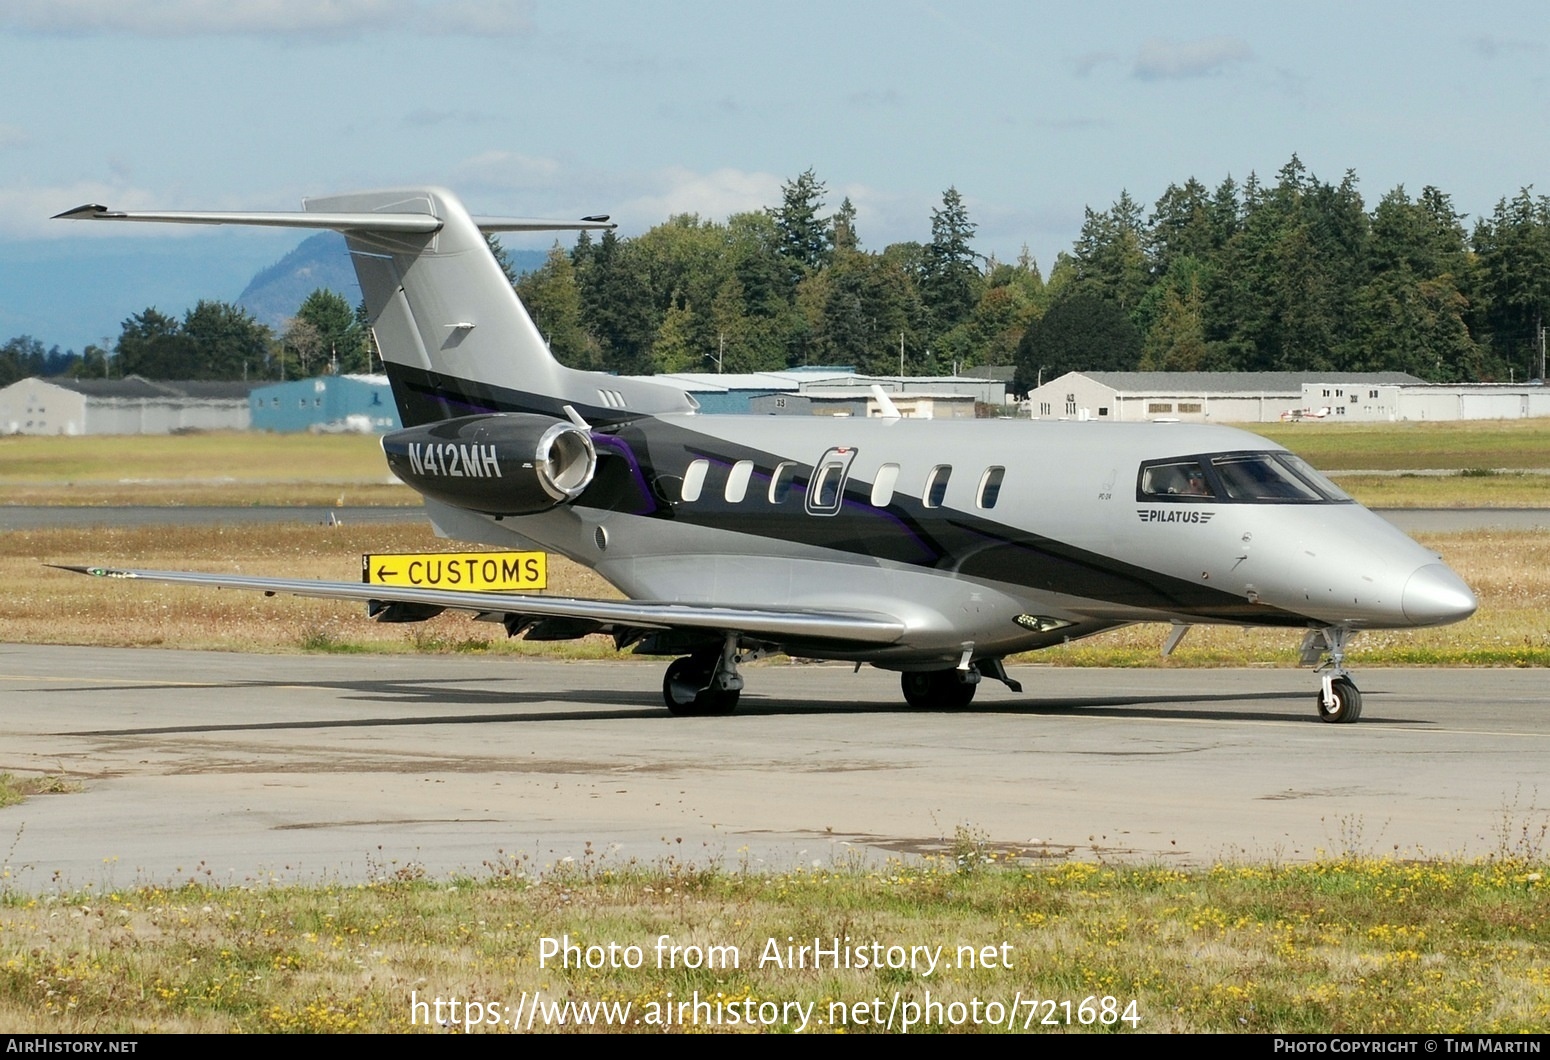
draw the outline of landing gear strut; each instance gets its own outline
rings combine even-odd
[[[1326,627],[1321,630],[1310,631],[1304,641],[1303,650],[1305,658],[1311,655],[1313,662],[1326,651],[1329,659],[1317,669],[1322,675],[1322,686],[1316,697],[1319,716],[1325,723],[1354,723],[1360,716],[1362,708],[1362,695],[1343,666],[1345,650],[1352,633],[1350,627]]]
[[[738,634],[728,633],[720,650],[702,651],[676,660],[667,668],[663,683],[663,698],[668,709],[674,716],[707,716],[732,714],[736,707],[744,684],[738,669]]]

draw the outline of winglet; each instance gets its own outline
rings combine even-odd
[[[110,213],[106,207],[100,204],[88,203],[55,215],[50,219],[106,219]]]

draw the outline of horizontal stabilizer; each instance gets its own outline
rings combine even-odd
[[[98,204],[85,204],[57,215],[52,219],[115,221],[212,225],[234,225],[336,230],[342,232],[386,232],[410,234],[436,232],[443,226],[442,220],[430,214],[381,212],[337,213],[312,212],[116,211]],[[617,227],[605,217],[575,220],[499,217],[473,219],[482,232],[531,232],[611,229]]]
[[[906,631],[902,622],[892,616],[871,612],[784,610],[641,601],[562,598],[535,594],[495,593],[395,587],[354,582],[331,582],[186,572],[156,571],[80,566],[58,566],[64,570],[105,578],[187,584],[333,599],[405,603],[479,613],[501,612],[590,620],[610,626],[656,629],[682,629],[731,632],[774,640],[827,640],[884,645],[898,641]]]

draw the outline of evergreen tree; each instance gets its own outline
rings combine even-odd
[[[657,327],[644,263],[632,243],[620,241],[613,231],[608,230],[591,253],[584,269],[579,270],[580,293],[588,329],[600,348],[602,369],[622,374],[648,374],[652,371],[651,343]]]
[[[982,280],[970,243],[978,227],[969,220],[966,207],[955,187],[950,187],[944,192],[941,207],[932,210],[931,241],[924,247],[920,278],[921,297],[930,320],[933,336],[940,336],[954,328],[971,314],[979,298]]]
[[[1072,371],[1102,371],[1133,370],[1137,369],[1142,347],[1142,339],[1127,315],[1117,304],[1089,292],[1077,290],[1052,304],[1044,316],[1029,327],[1018,347],[1015,387],[1024,393],[1036,387],[1039,378],[1048,379]]]
[[[856,227],[856,209],[847,195],[843,200],[832,220],[832,228],[831,241],[836,254],[859,251],[860,245]]]
[[[824,183],[818,180],[810,167],[796,178],[782,185],[782,205],[771,213],[779,233],[778,254],[788,263],[790,283],[793,287],[806,272],[822,268],[828,261],[832,245],[830,229],[825,219],[819,216],[826,190]]]
[[[563,364],[575,368],[595,368],[596,349],[588,344],[582,320],[582,298],[571,256],[556,243],[551,249],[543,266],[520,277],[516,284],[517,292],[554,357]]]
[[[240,307],[224,302],[201,300],[185,316],[182,326],[183,349],[188,360],[186,368],[160,377],[210,380],[217,379],[233,380],[262,377],[270,357],[271,332]],[[347,313],[353,323],[353,316],[341,298]]]
[[[116,347],[117,373],[122,376],[137,374],[149,379],[190,378],[187,344],[177,320],[151,307],[125,320]]]
[[[320,288],[313,291],[300,305],[287,334],[299,323],[307,325],[310,330],[309,360],[317,361],[312,366],[315,371],[336,370],[340,373],[361,373],[369,371],[371,366],[366,333],[355,312],[344,297],[326,288]]]
[[[1133,311],[1140,302],[1148,284],[1148,273],[1140,206],[1123,190],[1120,198],[1104,213],[1086,210],[1084,224],[1072,254],[1076,268],[1075,282],[1079,289],[1096,297],[1112,301],[1125,312]]]

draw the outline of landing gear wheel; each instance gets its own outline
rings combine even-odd
[[[668,709],[674,716],[710,716],[731,714],[735,709],[740,697],[740,690],[726,690],[707,687],[715,664],[715,659],[707,660],[691,656],[676,659],[667,669],[663,683],[663,698]]]
[[[961,672],[955,669],[901,673],[901,686],[905,700],[912,707],[919,709],[961,709],[968,706],[973,699],[977,688],[977,682],[963,680]]]
[[[1362,706],[1362,694],[1348,677],[1341,676],[1333,679],[1331,683],[1331,691],[1334,702],[1332,706],[1325,703],[1322,689],[1315,695],[1320,719],[1327,723],[1353,723],[1360,717]]]

